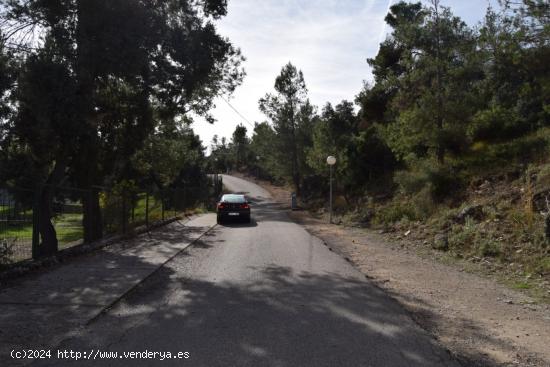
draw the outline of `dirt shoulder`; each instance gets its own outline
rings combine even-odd
[[[466,366],[550,366],[550,306],[537,303],[527,295],[499,284],[493,279],[470,273],[459,264],[444,264],[435,257],[425,253],[419,255],[418,250],[401,244],[388,236],[368,229],[331,225],[315,218],[305,211],[294,211],[289,214],[292,219],[306,228],[309,232],[325,241],[327,246],[344,257],[375,283],[400,302],[411,314],[414,320],[442,343]],[[289,192],[283,188],[245,176],[270,191],[275,200],[285,203],[289,202]]]

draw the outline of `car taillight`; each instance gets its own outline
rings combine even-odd
[[[245,203],[246,204],[241,204],[240,207],[242,209],[249,209],[249,205]]]
[[[218,209],[222,209],[226,206],[222,203],[219,203],[217,206]]]

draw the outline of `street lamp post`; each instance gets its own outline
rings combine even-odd
[[[259,165],[260,157],[258,154],[256,157],[257,164],[256,162],[257,172],[257,179],[259,179]]]
[[[333,207],[333,166],[334,166],[336,162],[336,158],[333,156],[328,156],[326,161],[330,168],[330,189],[329,210],[329,223],[332,223]]]

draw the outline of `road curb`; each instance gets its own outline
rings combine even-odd
[[[99,312],[90,319],[84,323],[84,326],[88,326],[115,306],[124,298],[131,294],[135,290],[164,267],[164,266],[175,258],[198,241],[205,235],[217,226],[217,224],[214,224],[206,229],[203,233],[184,247],[179,250],[156,268],[144,277],[138,282],[125,291],[110,303],[102,308]]]

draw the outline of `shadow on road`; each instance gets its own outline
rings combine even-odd
[[[180,223],[173,223],[168,226],[139,237],[123,241],[88,254],[76,257],[52,267],[41,269],[5,283],[0,289],[0,366],[14,366],[26,364],[29,360],[15,360],[10,357],[11,349],[34,348],[48,349],[55,345],[98,314],[107,306],[114,302],[129,289],[157,268],[161,264],[180,250],[182,243],[188,243],[205,231],[204,227],[184,226]]]
[[[459,366],[449,358],[449,353],[416,325],[396,301],[388,297],[384,291],[358,276],[348,277],[333,273],[314,273],[271,264],[249,269],[258,275],[247,281],[219,281],[191,275],[202,268],[198,258],[207,259],[214,246],[225,246],[224,240],[216,241],[215,229],[155,273],[112,309],[86,328],[78,335],[64,341],[59,348],[77,350],[101,349],[120,352],[129,351],[151,351],[190,352],[190,360],[131,360],[117,359],[102,362],[110,366],[141,365],[181,366],[186,365],[202,367],[221,366],[302,366],[343,366],[402,367]],[[254,226],[263,221],[284,222],[291,221],[279,204],[255,199],[253,210]],[[35,365],[62,366],[98,365],[97,361],[66,361],[53,359],[36,361]],[[250,226],[244,222],[226,226],[235,228]],[[177,234],[167,234],[166,241],[176,240]],[[473,360],[463,365],[477,366]],[[438,316],[427,313],[426,318]],[[463,361],[471,360],[460,356]]]
[[[359,279],[330,274],[320,275],[307,272],[295,273],[289,268],[272,265],[253,270],[259,272],[258,281],[245,284],[224,282],[220,283],[178,276],[177,269],[188,256],[180,256],[176,261],[163,268],[143,284],[121,304],[92,325],[84,335],[67,341],[63,348],[104,348],[115,351],[139,350],[187,351],[191,354],[190,365],[197,366],[390,366],[447,366],[448,354],[412,323],[401,311],[399,305],[386,297],[381,290]],[[165,361],[165,365],[181,365],[181,361]],[[125,361],[111,361],[109,365],[124,365]],[[151,361],[136,361],[138,365],[151,365]],[[79,361],[79,366],[87,362]]]
[[[251,218],[250,222],[248,222],[238,219],[224,219],[223,223],[218,223],[218,225],[223,227],[238,228],[256,227],[258,226],[257,222],[254,217],[252,218]]]

